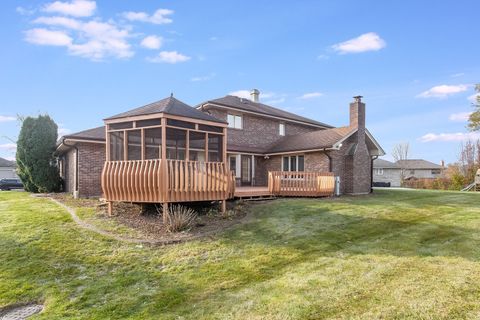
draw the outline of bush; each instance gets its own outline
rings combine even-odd
[[[170,205],[168,211],[169,212],[163,212],[164,216],[165,227],[168,232],[177,232],[190,229],[193,225],[197,217],[197,213],[193,209],[180,205]]]
[[[33,192],[53,192],[60,190],[61,181],[59,175],[58,169],[55,164],[55,160],[54,153],[56,148],[57,132],[57,126],[53,120],[47,115],[41,115],[36,118],[28,117],[23,120],[22,125],[17,143],[17,148],[16,159],[18,167],[18,174],[24,185],[26,191]]]

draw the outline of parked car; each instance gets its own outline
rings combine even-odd
[[[8,179],[1,179],[0,182],[0,190],[23,189],[23,184],[20,179],[10,178]]]

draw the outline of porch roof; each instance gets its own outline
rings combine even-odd
[[[227,122],[200,111],[171,96],[164,99],[115,115],[104,119],[106,121],[120,118],[124,118],[128,117],[148,115],[158,113],[163,113],[178,116],[189,118],[202,120],[214,122],[225,124]]]

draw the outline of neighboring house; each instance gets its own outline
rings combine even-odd
[[[374,183],[390,183],[390,187],[401,187],[401,171],[397,164],[383,159],[375,159],[373,163],[373,179]]]
[[[363,194],[371,192],[372,178],[372,158],[386,154],[365,126],[365,105],[358,96],[350,106],[350,124],[336,129],[330,125],[260,103],[258,90],[253,90],[251,99],[229,96],[204,102],[193,108],[172,97],[105,119],[108,129],[108,137],[104,126],[64,136],[59,142],[57,152],[60,159],[61,174],[65,181],[66,190],[82,196],[101,196],[101,173],[106,159],[113,161],[158,159],[165,147],[166,159],[188,160],[192,162],[224,162],[234,173],[236,186],[266,186],[268,182],[268,173],[272,171],[317,172],[331,172],[340,179],[340,192],[350,194]],[[163,131],[166,136],[166,147],[160,146]],[[105,141],[107,137],[110,153],[106,155]]]
[[[444,167],[440,165],[421,159],[416,159],[400,160],[394,163],[383,159],[375,159],[373,165],[373,182],[381,182],[390,183],[392,187],[397,187],[401,186],[402,169],[405,180],[418,179],[434,179],[440,177],[443,173]]]
[[[18,178],[18,176],[16,172],[16,164],[14,161],[10,161],[3,158],[0,158],[0,179],[11,178]]]

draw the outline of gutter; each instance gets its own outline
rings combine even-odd
[[[374,167],[373,169],[374,160],[378,159],[379,156],[374,156],[373,158],[372,156],[371,163],[371,184],[370,193],[373,193],[373,171]]]

